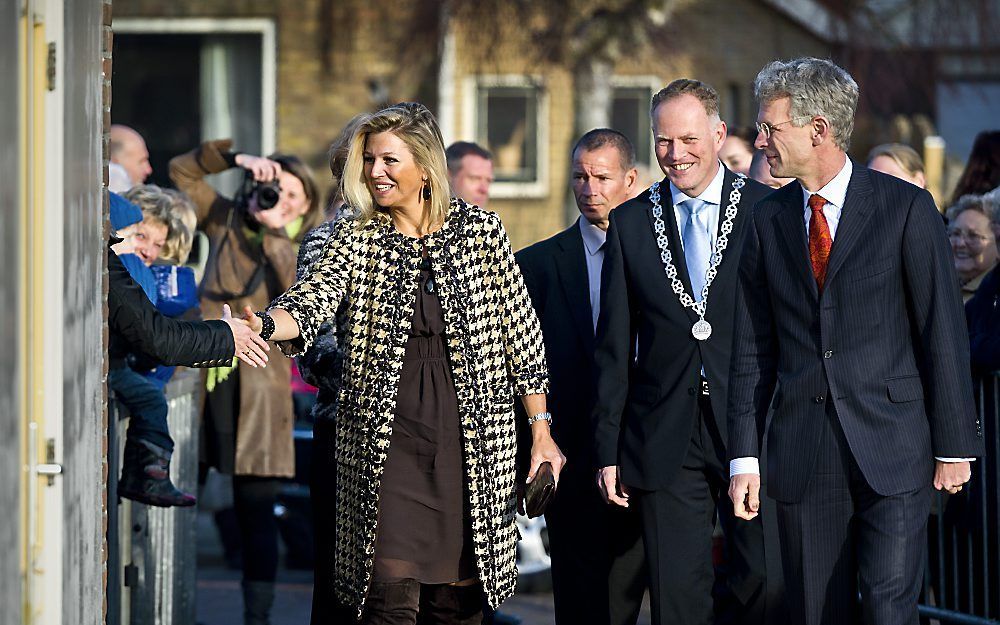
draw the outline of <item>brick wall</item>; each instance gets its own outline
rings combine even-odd
[[[353,115],[377,107],[371,84],[376,82],[387,101],[418,99],[435,108],[437,87],[437,22],[430,0],[386,3],[378,0],[301,0],[293,3],[274,0],[116,0],[115,17],[267,17],[277,25],[277,148],[304,156],[316,169],[321,182],[328,182],[324,154],[330,142]],[[756,0],[684,0],[669,22],[647,47],[620,62],[615,71],[618,76],[657,76],[663,84],[679,76],[697,77],[714,85],[726,99],[733,84],[738,88],[738,120],[747,125],[755,116],[750,85],[756,73],[769,59],[807,54],[829,56],[831,50],[788,19]],[[548,186],[548,196],[541,198],[493,201],[490,206],[502,215],[516,249],[555,233],[567,225],[568,152],[573,142],[573,78],[569,69],[539,61],[518,15],[503,15],[493,21],[498,34],[477,31],[460,21],[454,24],[457,42],[454,93],[456,132],[462,133],[463,86],[466,78],[476,74],[533,74],[542,76],[548,98]]]
[[[728,98],[733,85],[739,94],[735,107],[740,125],[749,125],[756,118],[756,106],[752,100],[752,81],[764,64],[772,59],[808,55],[830,57],[831,48],[811,36],[798,25],[755,0],[684,0],[668,22],[647,46],[624,57],[615,68],[615,76],[658,77],[661,86],[680,76],[696,78],[714,85],[724,100]],[[539,62],[518,15],[498,16],[495,22],[501,34],[475,32],[458,24],[458,62],[455,93],[457,114],[461,117],[463,92],[461,85],[466,77],[477,74],[537,74],[543,77],[549,100],[549,196],[537,199],[509,199],[491,201],[491,208],[501,214],[516,249],[549,236],[566,227],[570,159],[569,152],[574,141],[573,76],[567,68]],[[654,180],[662,176],[658,169],[648,173]],[[489,47],[485,55],[480,51],[487,42]],[[455,127],[461,130],[463,120],[459,119]]]

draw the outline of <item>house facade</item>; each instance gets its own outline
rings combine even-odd
[[[113,121],[132,125],[148,139],[156,181],[166,184],[166,160],[205,139],[232,136],[240,150],[267,153],[275,149],[300,155],[313,164],[321,181],[329,183],[324,153],[351,116],[392,102],[415,99],[428,104],[438,117],[446,141],[471,140],[488,147],[495,155],[496,178],[490,208],[501,214],[516,249],[564,229],[573,215],[568,207],[569,156],[574,137],[575,75],[565,63],[545,57],[546,42],[535,40],[528,20],[546,19],[510,8],[488,16],[462,11],[443,17],[440,2],[407,2],[308,0],[293,3],[264,0],[235,3],[218,0],[119,0],[114,4],[115,58]],[[724,119],[733,126],[751,125],[755,112],[750,85],[757,71],[770,59],[804,55],[829,56],[836,51],[793,17],[760,0],[689,0],[678,2],[664,25],[652,30],[648,41],[624,54],[613,67],[610,124],[635,141],[644,182],[659,178],[649,131],[648,103],[654,92],[677,77],[695,77],[713,84],[721,94]],[[581,1],[581,11],[594,9]]]

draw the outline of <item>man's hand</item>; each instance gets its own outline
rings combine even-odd
[[[275,179],[281,173],[282,169],[281,165],[277,162],[263,157],[240,153],[235,157],[235,163],[240,167],[249,171],[253,174],[255,181],[266,182]]]
[[[235,355],[244,362],[254,367],[266,367],[267,357],[266,352],[271,349],[267,344],[246,320],[233,318],[228,304],[224,304],[221,320],[228,324],[233,334],[235,349]]]
[[[731,476],[729,491],[729,496],[733,503],[735,517],[750,521],[758,515],[760,506],[759,492],[760,488],[760,476],[752,473],[742,473]]]
[[[971,469],[970,462],[966,461],[960,462],[948,462],[936,461],[936,466],[933,484],[936,490],[944,490],[951,494],[955,494],[962,490],[962,486],[969,481],[971,474]]]
[[[119,256],[126,254],[135,253],[134,240],[133,236],[127,236],[117,243],[113,244],[111,248],[114,253]]]
[[[629,500],[630,494],[627,487],[620,480],[620,467],[615,465],[603,467],[597,471],[597,485],[606,503],[613,504],[623,507],[629,507]]]

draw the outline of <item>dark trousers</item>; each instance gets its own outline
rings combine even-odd
[[[562,474],[557,494],[545,514],[549,535],[555,618],[556,625],[634,625],[638,617],[647,583],[639,511],[606,504],[600,496],[592,473],[581,467],[579,474]]]
[[[314,558],[314,586],[312,599],[311,625],[349,624],[357,620],[352,610],[344,609],[335,598],[336,528],[336,486],[335,425],[331,418],[320,418],[315,421],[314,428],[310,489],[310,497],[313,516]]]
[[[274,512],[274,507],[281,484],[277,478],[248,476],[233,476],[234,505],[241,535],[243,562],[243,580],[257,582],[275,582],[278,562],[278,527]]]
[[[834,408],[829,403],[815,467],[803,498],[796,503],[778,502],[777,513],[787,596],[792,622],[804,625],[852,625],[863,622],[867,625],[915,625],[919,622],[917,606],[921,585],[927,522],[930,506],[930,485],[915,491],[891,496],[881,496],[868,485],[850,450]],[[859,590],[862,598],[860,613],[857,598]]]
[[[170,436],[167,422],[168,406],[162,390],[146,377],[126,366],[108,371],[108,383],[120,403],[125,406],[130,415],[130,419],[126,435],[128,440],[142,440],[153,444],[169,452],[173,451],[174,443]]]
[[[728,497],[728,471],[726,451],[707,396],[699,397],[699,414],[683,464],[668,487],[654,491],[639,491],[632,496],[638,501],[650,580],[652,619],[653,625],[708,625],[714,623],[736,623],[748,625],[760,625],[764,618],[764,537],[760,518],[748,522],[735,519]],[[722,593],[713,598],[714,573],[712,555],[713,534],[716,511],[726,537],[726,578]]]

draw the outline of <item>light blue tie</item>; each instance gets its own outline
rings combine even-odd
[[[708,225],[708,203],[696,198],[692,198],[681,203],[688,210],[688,219],[683,234],[683,240],[686,263],[695,301],[701,301],[712,250],[711,241]]]

